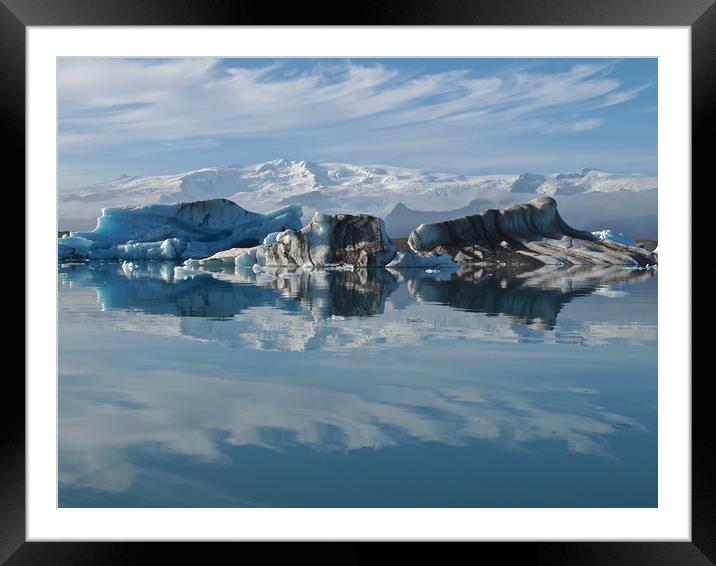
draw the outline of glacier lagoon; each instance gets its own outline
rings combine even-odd
[[[631,270],[613,266],[526,270],[470,267],[452,271],[361,269],[351,272],[222,270],[183,276],[172,262],[90,262],[59,267],[59,506],[74,507],[657,507],[657,273],[653,270]]]

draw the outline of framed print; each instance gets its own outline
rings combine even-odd
[[[134,2],[95,7],[72,1],[56,7],[2,0],[3,103],[10,136],[7,171],[22,172],[14,187],[26,187],[26,381],[9,383],[8,398],[25,400],[24,411],[4,415],[2,555],[8,564],[128,561],[142,541],[496,541],[502,554],[517,559],[522,550],[546,563],[707,563],[714,560],[713,442],[705,432],[707,394],[691,372],[691,187],[706,177],[705,138],[713,121],[716,8],[709,2],[608,3],[597,12],[568,2],[465,7],[458,3],[363,6],[353,22],[279,21],[259,7],[158,3],[147,10]],[[149,545],[143,557],[157,561],[161,547]],[[365,547],[357,544],[348,551],[357,562]]]

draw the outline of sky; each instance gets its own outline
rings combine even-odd
[[[93,58],[58,58],[59,166],[60,191],[128,174],[141,176],[177,173],[216,165],[251,164],[280,158],[321,162],[392,165],[461,174],[557,173],[590,166],[613,172],[657,173],[657,59],[593,59],[495,58],[331,59]]]

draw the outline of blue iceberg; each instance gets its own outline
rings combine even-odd
[[[153,260],[176,260],[205,258],[219,251],[231,248],[255,246],[270,234],[287,230],[299,230],[302,226],[302,208],[294,204],[266,214],[261,214],[248,211],[228,199],[213,199],[187,203],[165,204],[131,207],[105,208],[98,220],[96,228],[92,231],[72,232],[58,240],[58,255],[60,260],[98,259]]]

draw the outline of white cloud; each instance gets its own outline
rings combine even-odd
[[[609,77],[607,65],[581,64],[566,72],[541,73],[524,71],[477,77],[470,71],[450,71],[416,76],[377,64],[349,63],[318,64],[303,72],[284,72],[278,63],[263,67],[226,69],[215,59],[173,59],[165,60],[76,58],[61,60],[58,67],[60,107],[60,146],[64,151],[141,142],[173,144],[196,140],[271,138],[284,139],[288,136],[308,137],[315,144],[329,146],[349,137],[353,147],[429,139],[432,145],[446,139],[468,142],[478,136],[482,139],[536,128],[557,133],[581,131],[601,126],[601,119],[578,119],[570,124],[554,123],[561,116],[578,114],[585,107],[596,108],[614,105],[635,97],[642,88],[626,90],[618,79]]]
[[[597,107],[601,108],[620,104],[628,101],[636,97],[640,93],[650,86],[650,84],[645,84],[631,89],[614,92],[605,97],[601,104]]]

